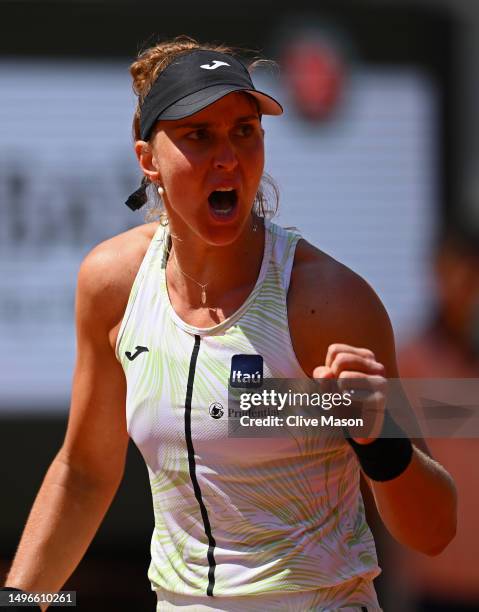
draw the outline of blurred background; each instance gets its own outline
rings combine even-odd
[[[280,69],[258,69],[253,80],[284,103],[284,117],[265,117],[267,169],[279,185],[281,196],[277,224],[298,227],[306,238],[365,277],[383,300],[394,324],[401,374],[413,377],[479,377],[479,3],[475,0],[296,0],[289,10],[269,2],[245,0],[236,6],[215,0],[204,5],[191,0],[169,5],[139,0],[18,1],[0,1],[0,463],[0,578],[4,577],[45,470],[61,445],[66,425],[75,349],[74,296],[77,272],[82,258],[97,242],[143,222],[142,213],[133,213],[122,204],[140,180],[131,143],[131,122],[134,106],[128,68],[140,48],[183,33],[203,41],[222,42],[247,49],[246,59],[259,56],[277,60]],[[431,451],[455,477],[461,499],[457,540],[435,560],[398,548],[384,530],[366,492],[366,500],[383,572],[375,583],[385,611],[479,610],[478,516],[478,439],[430,440]],[[136,447],[131,443],[125,477],[116,498],[87,555],[65,587],[77,590],[79,606],[87,610],[152,611],[155,600],[146,577],[152,522],[151,500],[146,469]]]

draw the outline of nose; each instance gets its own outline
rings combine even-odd
[[[214,168],[229,171],[233,170],[237,166],[238,162],[235,147],[229,138],[223,138],[218,141],[214,154]]]

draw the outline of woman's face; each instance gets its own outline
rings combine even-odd
[[[257,107],[252,97],[238,91],[228,95],[201,111],[184,119],[172,121],[158,121],[151,143],[151,165],[157,175],[149,177],[164,188],[164,202],[170,221],[175,229],[186,226],[194,233],[210,244],[228,244],[237,238],[249,217],[263,171],[264,163],[264,135]]]

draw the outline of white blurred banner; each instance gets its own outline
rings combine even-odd
[[[127,63],[11,61],[0,61],[0,319],[0,408],[2,412],[67,410],[74,362],[74,295],[77,272],[82,258],[96,243],[143,221],[142,213],[133,213],[123,205],[126,198],[137,185],[139,174],[131,143],[131,121],[134,105]],[[384,300],[398,335],[421,322],[429,299],[428,256],[431,236],[436,222],[438,172],[435,156],[439,144],[436,129],[436,92],[431,81],[410,68],[373,71],[364,67],[355,73],[348,87],[346,104],[334,121],[320,127],[304,123],[289,110],[286,94],[279,82],[263,74],[256,82],[286,103],[285,117],[264,117],[267,155],[266,170],[278,181],[281,193],[279,224],[298,226],[309,240],[364,276]]]

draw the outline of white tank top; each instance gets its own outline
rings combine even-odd
[[[265,220],[264,256],[257,282],[242,306],[221,324],[199,329],[184,322],[171,307],[166,284],[168,231],[159,226],[136,276],[118,337],[117,354],[127,380],[127,429],[146,461],[150,479],[155,519],[149,573],[152,589],[206,602],[222,597],[263,596],[321,590],[321,601],[327,601],[328,588],[337,596],[342,584],[350,597],[352,580],[364,579],[369,582],[380,573],[372,534],[367,525],[360,491],[358,463],[349,445],[337,436],[316,447],[309,447],[292,438],[228,438],[228,386],[233,355],[262,356],[264,378],[307,378],[294,353],[289,331],[286,300],[298,234]],[[371,599],[358,602],[367,606]]]

